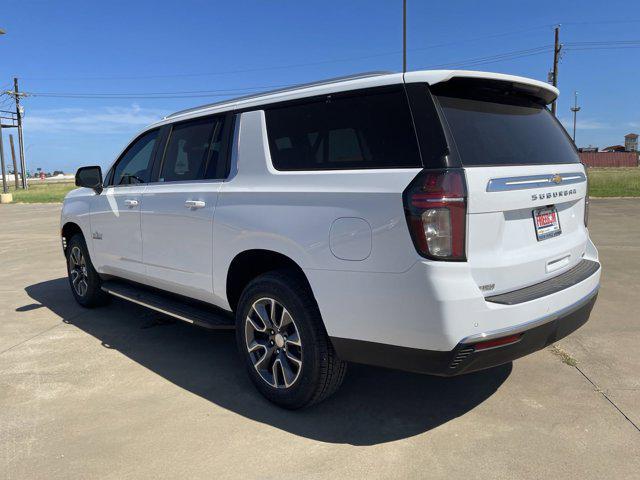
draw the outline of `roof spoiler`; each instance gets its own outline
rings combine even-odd
[[[432,71],[423,71],[409,72],[405,74],[405,83],[426,82],[430,85],[447,82],[455,78],[460,79],[472,79],[483,80],[508,83],[514,89],[532,97],[538,98],[546,104],[549,104],[556,100],[559,94],[559,90],[551,85],[541,81],[518,76],[487,72],[458,70],[436,70]]]

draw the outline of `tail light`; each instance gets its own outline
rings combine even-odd
[[[405,191],[403,197],[408,226],[416,249],[422,256],[436,260],[462,261],[466,260],[465,244],[466,228],[466,184],[463,171],[456,169],[446,170],[424,170],[417,176]]]

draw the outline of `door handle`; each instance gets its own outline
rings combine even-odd
[[[134,207],[138,206],[139,203],[138,200],[130,199],[126,199],[124,202],[125,205],[131,208]]]
[[[197,209],[202,208],[206,206],[206,204],[204,201],[188,200],[186,201],[185,202],[185,207],[188,208],[193,209]]]

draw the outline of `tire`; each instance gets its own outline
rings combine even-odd
[[[236,313],[236,337],[239,350],[244,359],[249,376],[256,387],[269,401],[288,409],[298,409],[320,402],[335,392],[343,381],[346,371],[346,363],[338,358],[326,333],[317,304],[305,280],[293,271],[279,270],[261,275],[250,282],[241,295]],[[267,316],[267,323],[262,319]]]
[[[76,301],[82,306],[87,308],[91,308],[107,304],[111,297],[101,289],[102,282],[91,262],[84,238],[81,234],[76,234],[67,242],[66,254],[68,278],[72,293]]]

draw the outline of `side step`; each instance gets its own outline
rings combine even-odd
[[[117,280],[103,281],[102,290],[114,296],[143,306],[184,321],[204,328],[217,330],[224,329],[235,329],[234,318],[232,314],[208,305],[202,302],[187,299],[183,300],[170,294],[166,294],[140,286]]]

